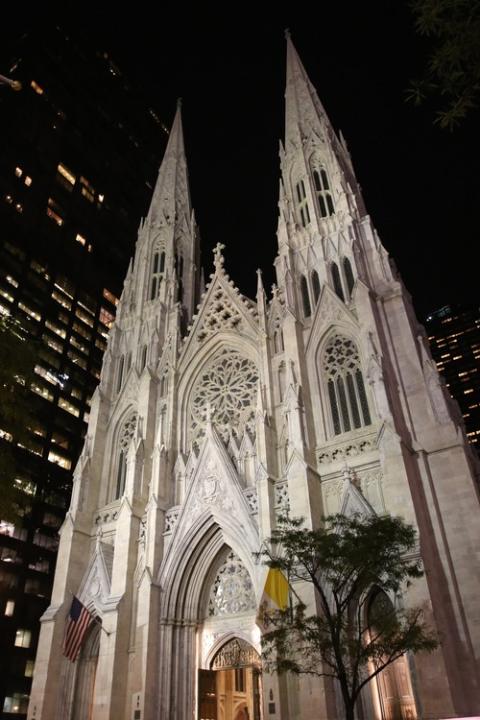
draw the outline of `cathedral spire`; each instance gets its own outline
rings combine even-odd
[[[333,129],[327,115],[309,78],[291,39],[290,32],[286,30],[287,52],[286,93],[285,144],[286,150],[291,143],[296,147],[304,140],[308,138],[313,130],[323,135],[326,131],[328,135],[333,134]]]
[[[150,313],[163,312],[162,308],[172,309],[178,305],[183,329],[191,317],[199,296],[200,279],[199,275],[200,259],[199,234],[191,204],[182,122],[181,100],[177,100],[177,107],[164,156],[159,171],[147,217],[140,227],[135,255],[134,274],[130,286],[131,301],[128,306],[138,312],[142,308],[148,308]]]
[[[181,110],[182,103],[180,97],[177,102],[177,109],[160,169],[147,218],[152,223],[173,220],[185,219],[189,221],[191,214],[191,209],[187,166],[184,141]]]

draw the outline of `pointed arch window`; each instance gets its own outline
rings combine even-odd
[[[331,272],[333,284],[335,292],[340,299],[345,303],[345,298],[343,290],[341,278],[339,269],[336,263],[332,261],[331,268]]]
[[[304,181],[300,180],[296,186],[297,199],[298,203],[298,207],[303,227],[306,227],[310,222],[310,215],[309,210]]]
[[[122,355],[119,360],[117,376],[117,381],[116,392],[119,393],[122,387],[123,383],[124,368],[125,360],[124,356]]]
[[[159,288],[160,284],[161,276],[164,271],[165,261],[165,252],[156,251],[153,256],[152,261],[152,269],[150,290],[150,294],[149,299],[154,300],[158,295]]]
[[[145,368],[147,360],[147,352],[148,350],[147,345],[144,345],[141,352],[140,369],[141,371]]]
[[[343,260],[343,267],[346,284],[348,290],[349,298],[351,296],[355,282],[355,280],[351,264],[349,258],[345,257]]]
[[[183,278],[184,260],[182,255],[177,253],[175,256],[175,264],[177,277],[178,287],[178,300],[181,304],[183,301],[183,296],[184,292],[183,287],[184,287]]]
[[[300,285],[303,307],[303,311],[306,318],[311,316],[311,306],[309,294],[307,281],[306,277],[302,274],[300,281]]]
[[[132,413],[123,425],[119,435],[118,446],[118,454],[115,491],[115,499],[121,498],[124,493],[127,471],[127,456],[129,447],[132,439],[135,433],[137,422],[137,413]]]
[[[314,300],[315,305],[317,304],[320,294],[320,283],[318,274],[316,270],[312,271],[311,278]]]
[[[313,170],[313,176],[315,189],[320,215],[322,218],[330,216],[334,214],[334,206],[327,174],[325,168],[321,168]]]
[[[356,346],[352,340],[342,335],[336,335],[331,338],[326,347],[323,358],[323,368],[326,378],[333,430],[335,435],[372,424],[358,350]]]
[[[283,333],[281,329],[282,328],[277,328],[274,332],[274,349],[275,355],[284,351],[284,346]]]

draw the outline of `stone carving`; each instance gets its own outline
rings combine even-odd
[[[248,503],[251,514],[258,514],[258,499],[257,492],[256,488],[248,488],[244,491],[244,495]]]
[[[164,534],[171,534],[177,522],[180,510],[180,506],[176,506],[171,508],[166,512],[165,517],[165,527]]]
[[[145,547],[146,537],[147,516],[145,514],[140,521],[138,542],[143,549]]]
[[[129,446],[132,439],[134,437],[137,425],[138,416],[136,412],[133,412],[128,418],[125,422],[119,435],[119,450],[123,451],[125,455],[128,453]]]
[[[281,512],[288,513],[289,509],[289,502],[288,485],[287,481],[283,481],[275,484],[274,491],[275,495],[275,509]]]
[[[326,515],[334,514],[339,511],[341,498],[344,484],[343,479],[336,480],[325,483],[323,492]]]
[[[258,382],[258,372],[254,362],[235,351],[226,350],[216,356],[200,375],[192,391],[191,414],[191,422],[192,444],[198,447],[198,442],[205,432],[205,425],[208,419],[207,414],[211,413],[216,430],[225,442],[229,441],[231,429],[235,430],[240,437],[247,428],[253,435],[255,422],[254,413]]]
[[[213,670],[219,670],[231,668],[236,668],[254,665],[260,666],[260,659],[258,654],[250,644],[241,638],[235,638],[224,645],[216,655],[211,666]]]
[[[371,451],[377,449],[376,438],[377,437],[373,434],[342,442],[322,449],[317,455],[319,464],[326,464],[344,460],[350,457],[355,457]]]
[[[114,505],[108,506],[100,511],[95,517],[94,522],[98,529],[101,526],[113,522],[117,519],[118,515],[118,509],[121,502],[117,500]]]
[[[219,568],[210,592],[208,611],[209,616],[233,615],[242,612],[256,609],[256,600],[252,580],[241,560],[232,550],[223,565]]]
[[[361,492],[376,512],[380,514],[386,511],[382,488],[382,484],[383,474],[380,468],[366,471],[359,471],[358,475],[360,482]]]
[[[235,307],[230,298],[222,287],[217,287],[212,294],[210,303],[202,320],[197,335],[198,341],[201,342],[211,335],[220,331],[231,330],[237,327],[241,323],[242,318],[237,308]]]

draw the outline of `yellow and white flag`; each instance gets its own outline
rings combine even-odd
[[[263,632],[267,632],[272,622],[271,616],[278,610],[283,611],[287,609],[289,602],[289,584],[284,574],[278,568],[269,568],[261,600],[257,617],[257,624]]]

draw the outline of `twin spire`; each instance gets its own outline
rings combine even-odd
[[[335,166],[340,167],[346,177],[350,180],[353,174],[349,157],[345,147],[337,137],[326,113],[310,80],[287,31],[286,34],[287,44],[285,138],[285,153],[294,155],[299,152],[303,153],[304,146],[310,140],[321,143],[326,154],[332,159]],[[188,236],[192,237],[196,234],[192,230],[192,213],[181,114],[181,102],[178,101],[177,109],[163,160],[161,164],[146,223],[154,230],[169,225],[174,227],[174,234],[177,238],[178,229],[184,228],[183,237]],[[293,188],[289,187],[289,183],[281,183],[281,192],[289,194],[293,202]]]
[[[294,147],[300,147],[303,140],[313,132],[323,135],[325,140],[333,141],[337,151],[340,146],[328,117],[308,76],[287,30],[286,35],[287,44],[285,136],[285,149],[292,143]],[[176,113],[154,191],[148,216],[151,221],[157,222],[166,216],[179,219],[182,214],[191,215],[190,198],[181,113],[181,100],[178,100]]]

